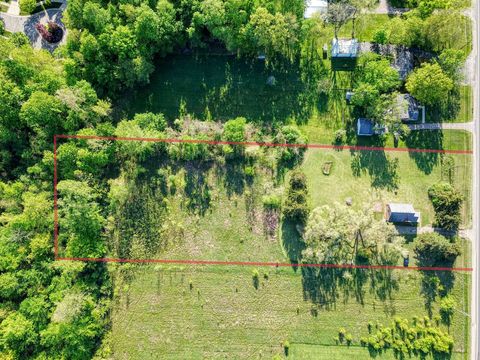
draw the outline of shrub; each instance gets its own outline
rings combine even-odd
[[[252,270],[252,276],[253,286],[256,288],[254,289],[258,289],[259,285],[259,281],[260,275],[258,270],[257,269],[253,269],[255,270]]]
[[[244,170],[245,176],[249,177],[251,178],[255,176],[255,168],[252,166],[246,166]]]
[[[16,47],[20,47],[24,45],[29,44],[29,39],[24,33],[16,32],[17,33],[12,33],[10,36],[10,40]]]
[[[134,116],[134,121],[143,129],[150,129],[154,130],[161,131],[165,130],[167,123],[163,115],[164,114],[156,114],[149,112],[145,113],[139,113]]]
[[[433,185],[428,189],[428,194],[434,208],[436,225],[450,231],[457,230],[461,220],[461,216],[460,212],[463,201],[463,195],[456,190],[451,184],[444,182]]]
[[[345,336],[345,340],[348,346],[350,346],[353,340],[353,336],[349,333],[348,332]]]
[[[335,144],[342,144],[345,140],[346,134],[346,130],[344,129],[338,129],[335,133]]]
[[[373,42],[379,44],[386,44],[388,40],[388,33],[386,29],[384,28],[380,28],[382,29],[377,29],[373,35]]]
[[[287,192],[287,197],[283,209],[283,214],[286,219],[297,222],[301,225],[305,225],[306,221],[307,221],[310,210],[308,202],[308,193],[305,174],[299,170],[292,173],[289,183],[289,188]]]
[[[440,312],[441,320],[448,326],[450,326],[452,317],[453,317],[454,312],[456,304],[456,302],[452,296],[448,295],[441,300],[439,312]]]
[[[307,139],[296,126],[291,125],[287,125],[280,128],[275,137],[275,143],[282,144],[293,144],[304,145],[307,143]],[[294,165],[298,163],[303,159],[303,155],[307,147],[299,146],[291,147],[283,146],[278,148],[280,155],[280,161],[288,165]]]
[[[344,339],[345,341],[346,329],[342,327],[343,328],[339,328],[338,333],[338,337],[340,342],[343,343]]]
[[[283,343],[284,352],[287,357],[289,355],[289,351],[290,345],[288,341],[289,340],[285,340]]]
[[[2,20],[0,20],[0,35],[3,35],[5,30],[5,28],[4,24]]]
[[[281,205],[281,198],[279,195],[273,194],[269,194],[271,195],[266,195],[262,197],[262,201],[264,208],[269,209],[275,210],[276,209],[280,209]]]
[[[224,141],[231,142],[245,142],[246,119],[242,117],[238,117],[238,118],[227,121],[224,126],[222,136]],[[226,155],[237,157],[243,154],[244,150],[244,145],[224,145],[224,151],[226,148]]]
[[[34,10],[36,8],[37,4],[36,0],[20,0],[20,2],[19,4],[21,12],[27,14],[31,14]]]

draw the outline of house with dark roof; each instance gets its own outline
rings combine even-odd
[[[388,129],[384,126],[375,123],[371,120],[366,118],[358,118],[357,121],[357,135],[360,136],[366,136],[381,135],[386,133]]]
[[[401,223],[416,224],[420,222],[420,213],[415,210],[412,204],[392,203],[388,203],[386,206],[386,221],[394,223]]]
[[[335,38],[332,40],[331,57],[332,69],[335,71],[353,71],[356,65],[357,59],[359,55],[359,44],[357,39],[339,39]]]
[[[400,117],[401,121],[406,122],[416,122],[420,120],[424,123],[425,121],[425,107],[419,105],[415,98],[409,94],[398,94],[396,99],[397,105],[399,109]]]

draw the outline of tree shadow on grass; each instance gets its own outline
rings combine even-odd
[[[371,179],[371,185],[375,188],[385,189],[391,191],[398,189],[399,178],[398,171],[398,158],[392,158],[386,155],[384,151],[376,150],[363,150],[359,151],[352,151],[351,168],[354,176],[358,177],[365,173],[369,175]]]
[[[350,299],[354,299],[358,304],[365,305],[365,300],[366,288],[367,282],[370,286],[369,292],[374,295],[374,297],[382,302],[392,299],[395,291],[399,289],[398,281],[393,275],[393,270],[383,269],[354,269],[322,267],[302,267],[302,281],[304,294],[304,298],[311,301],[325,309],[334,309],[337,301],[341,298],[343,303],[347,304]]]
[[[244,169],[245,165],[245,161],[242,157],[238,157],[233,159],[228,159],[225,164],[225,166],[220,166],[216,167],[217,175],[223,177],[223,182],[229,199],[232,195],[239,195],[243,194],[248,183],[246,178]]]
[[[421,271],[422,275],[421,289],[421,293],[424,297],[425,307],[429,316],[432,317],[433,313],[433,304],[435,303],[437,296],[443,297],[449,293],[452,289],[454,285],[455,278],[455,274],[451,271],[435,271],[429,270],[427,271]]]
[[[298,67],[290,64],[284,68],[277,66],[274,70],[263,61],[240,58],[226,54],[218,55],[170,55],[157,61],[156,71],[151,76],[149,85],[127,94],[119,101],[119,114],[130,115],[141,112],[149,111],[163,113],[170,122],[178,116],[178,110],[182,101],[186,103],[187,111],[195,117],[203,118],[207,108],[212,117],[217,120],[227,120],[240,116],[262,125],[266,123],[283,123],[292,119],[299,121],[307,121],[311,110],[311,103],[317,100],[318,94],[307,91],[305,85],[301,80]]]
[[[205,175],[207,170],[188,165],[184,168],[186,169],[185,176],[185,186],[186,206],[188,211],[203,216],[210,207],[211,198],[210,187],[208,183],[208,180]]]
[[[282,240],[283,246],[291,263],[292,263],[295,271],[299,268],[296,266],[301,260],[302,252],[305,248],[305,245],[301,238],[300,234],[298,232],[294,223],[290,221],[282,221]]]
[[[428,149],[441,150],[443,147],[443,136],[442,131],[436,130],[422,130],[420,131],[412,131],[405,141],[408,148],[421,149]],[[441,154],[437,152],[432,152],[410,151],[409,155],[415,162],[418,168],[426,174],[430,174],[438,163],[441,157]]]

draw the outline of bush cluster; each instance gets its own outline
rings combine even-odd
[[[409,355],[413,354],[417,356],[424,357],[428,355],[449,355],[452,351],[454,342],[452,337],[448,334],[437,328],[433,327],[427,317],[423,322],[410,325],[408,321],[399,317],[395,317],[394,321],[390,327],[380,327],[376,333],[366,337],[362,337],[360,340],[362,346],[367,346],[370,350],[378,352],[391,349],[398,353],[405,355]]]
[[[461,208],[463,201],[463,195],[450,184],[445,182],[442,182],[429,187],[428,194],[435,211],[435,221],[437,226],[449,231],[453,231],[457,230],[459,225],[461,222]]]
[[[302,226],[306,224],[310,210],[308,199],[308,195],[307,180],[305,174],[299,170],[296,170],[291,173],[287,195],[283,208],[283,214],[285,219],[298,223]]]

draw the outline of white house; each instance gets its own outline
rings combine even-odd
[[[305,12],[304,13],[304,18],[309,18],[313,17],[314,14],[319,13],[319,14],[326,13],[328,6],[328,2],[324,0],[306,0]]]

